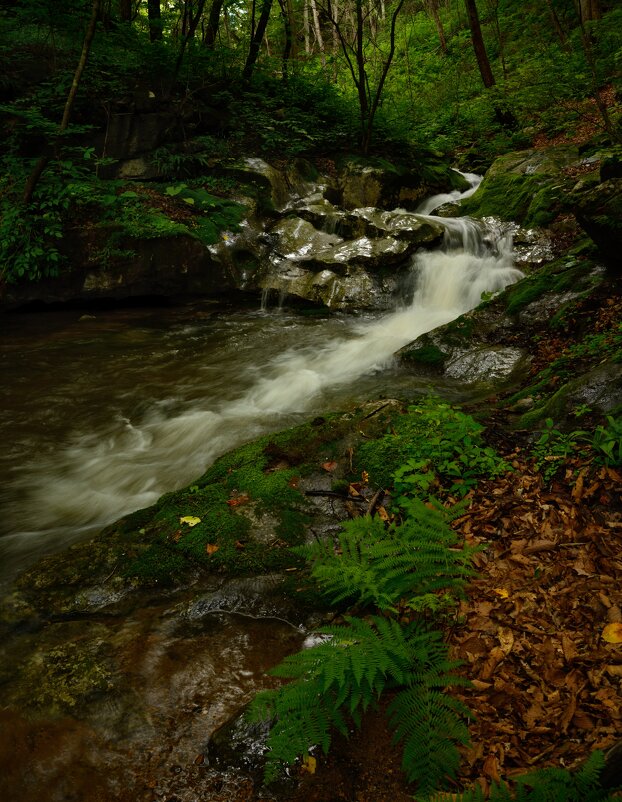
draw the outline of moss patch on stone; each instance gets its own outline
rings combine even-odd
[[[478,189],[472,196],[463,200],[461,204],[461,213],[475,217],[495,216],[530,227],[547,225],[554,219],[561,209],[563,194],[560,186],[537,176],[512,173],[501,173],[487,176]]]

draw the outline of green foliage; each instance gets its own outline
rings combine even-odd
[[[324,593],[335,603],[346,601],[375,606],[383,610],[393,610],[403,598],[407,599],[407,606],[420,611],[428,607],[436,607],[440,593],[458,596],[462,594],[466,578],[472,573],[470,568],[471,552],[455,548],[457,544],[456,535],[448,524],[448,513],[442,507],[432,508],[414,499],[408,506],[407,515],[403,523],[386,527],[379,518],[360,517],[344,523],[335,548],[330,544],[320,543],[295,549],[296,553],[307,558],[311,564],[312,575]]]
[[[533,447],[533,453],[536,459],[536,466],[543,474],[545,481],[550,481],[556,474],[566,458],[577,451],[579,446],[579,441],[584,440],[589,432],[582,430],[576,430],[564,433],[554,427],[554,421],[548,417],[545,421],[545,429]]]
[[[443,483],[452,494],[464,495],[477,481],[477,477],[498,475],[509,468],[507,464],[497,456],[493,449],[485,445],[482,436],[484,428],[471,417],[432,397],[409,407],[407,413],[393,419],[392,431],[381,439],[361,446],[358,455],[358,463],[361,469],[367,470],[374,484],[386,487],[393,483],[398,495],[414,494],[426,498],[431,488]]]
[[[591,447],[596,453],[598,458],[608,466],[618,466],[622,465],[622,416],[615,417],[609,414],[606,418],[607,424],[597,426],[591,439],[590,443]]]
[[[465,743],[468,738],[462,718],[469,714],[461,705],[440,699],[442,689],[464,682],[453,674],[456,664],[449,661],[440,634],[418,623],[402,626],[395,621],[376,616],[368,620],[346,617],[346,626],[331,626],[320,628],[319,633],[324,640],[316,646],[288,657],[271,674],[294,680],[277,690],[260,693],[251,705],[250,716],[253,721],[274,719],[268,743],[267,782],[277,777],[281,763],[293,763],[297,757],[308,755],[311,747],[318,745],[326,752],[330,745],[332,727],[347,735],[349,716],[359,725],[362,713],[388,689],[404,686],[389,708],[395,741],[405,741],[404,757],[410,779],[419,781],[424,788],[436,786],[453,773],[457,764],[457,744]],[[430,748],[443,748],[444,761],[430,756]]]
[[[595,751],[580,769],[574,772],[567,769],[551,767],[531,772],[517,778],[514,789],[506,783],[496,784],[490,789],[490,795],[485,795],[480,786],[455,797],[456,802],[524,802],[614,802],[619,796],[601,787],[599,778],[604,766],[604,758],[601,752]],[[428,798],[428,802],[441,802],[445,797],[434,795]]]

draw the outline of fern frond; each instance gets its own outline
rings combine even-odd
[[[503,782],[491,788],[489,797],[485,797],[482,789],[478,786],[454,797],[455,802],[483,802],[487,798],[489,802],[615,802],[619,797],[612,795],[608,790],[601,787],[599,779],[605,761],[602,753],[597,751],[593,753],[584,765],[576,772],[556,767],[551,767],[534,771],[517,778],[515,790]],[[426,798],[427,802],[445,802],[446,796],[434,794]]]
[[[339,538],[339,556],[322,544],[306,548],[305,555],[312,563],[312,574],[324,592],[336,603],[352,599],[364,605],[372,604],[382,609],[389,609],[405,596],[422,597],[440,592],[461,597],[466,579],[471,575],[471,551],[456,549],[457,540],[456,535],[449,525],[443,509],[431,508],[419,501],[409,504],[409,516],[402,524],[386,527],[379,519],[366,516],[346,522]]]
[[[411,675],[408,686],[398,693],[388,707],[389,722],[394,731],[394,742],[404,741],[403,768],[410,781],[417,781],[420,792],[426,794],[439,786],[448,777],[454,777],[458,769],[460,757],[457,746],[469,743],[468,729],[465,721],[472,716],[465,705],[445,692],[448,687],[469,684],[466,680],[453,674],[457,664],[448,660],[445,645],[437,638],[426,643],[427,652]]]

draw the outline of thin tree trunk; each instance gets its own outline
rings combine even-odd
[[[495,81],[485,47],[480,24],[479,17],[475,0],[465,0],[465,1],[474,50],[476,58],[484,86],[488,89],[495,85]],[[495,116],[500,124],[505,128],[512,130],[517,129],[517,121],[513,113],[495,106],[494,108]]]
[[[367,124],[367,128],[364,133],[363,143],[363,152],[367,154],[370,146],[374,120],[378,107],[384,86],[395,52],[395,35],[397,18],[401,10],[405,0],[399,0],[393,12],[391,20],[390,37],[390,48],[388,56],[384,62],[381,77],[377,86],[368,116]]]
[[[285,83],[288,79],[289,61],[292,50],[292,19],[290,13],[291,4],[286,3],[286,0],[279,0],[279,5],[281,9],[281,15],[283,20],[284,32],[284,41],[282,57],[282,76]]]
[[[567,36],[562,26],[558,15],[550,0],[545,0],[551,19],[553,26],[562,46],[565,50],[569,49]]]
[[[272,0],[263,0],[259,21],[252,37],[247,58],[242,74],[243,80],[249,80],[251,76],[258,57],[261,44],[263,40],[269,19],[272,4]]]
[[[316,0],[310,0],[314,29],[318,46],[320,52],[322,65],[325,67],[326,65],[325,48],[321,30],[317,8]]]
[[[196,14],[189,16],[186,33],[182,41],[173,72],[170,81],[170,87],[174,86],[178,76],[188,42],[193,38],[203,12],[206,0],[198,0],[198,5]]]
[[[65,105],[62,119],[59,128],[59,133],[65,131],[68,126],[75,99],[84,70],[86,66],[92,42],[95,35],[98,17],[101,5],[101,0],[92,0],[91,17],[85,35],[81,55],[73,77],[72,84],[69,91]],[[39,159],[26,183],[23,199],[26,204],[30,203],[37,185],[51,157],[47,154]]]
[[[217,38],[219,26],[219,22],[224,0],[213,0],[203,40],[205,45],[209,49],[214,49],[215,43]]]
[[[150,42],[161,41],[163,37],[163,33],[161,19],[161,11],[160,0],[148,0],[148,15]]]
[[[465,4],[472,38],[472,42],[480,74],[485,87],[489,88],[495,85],[495,81],[485,47],[477,8],[475,0],[465,0]]]
[[[427,5],[435,25],[439,39],[442,53],[446,55],[447,53],[447,43],[443,25],[439,13],[439,0],[428,0]]]
[[[120,19],[124,22],[130,22],[132,19],[132,0],[119,0],[119,13]]]
[[[308,0],[303,0],[303,24],[304,34],[305,54],[308,55],[310,54],[310,38],[309,19]]]

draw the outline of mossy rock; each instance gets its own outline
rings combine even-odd
[[[298,566],[301,561],[290,552],[288,547],[302,543],[315,509],[297,485],[305,477],[324,472],[321,465],[339,459],[347,463],[347,450],[364,438],[380,435],[389,417],[390,402],[384,402],[376,412],[365,406],[351,413],[326,415],[289,430],[260,438],[219,458],[194,484],[163,496],[152,506],[125,517],[87,542],[76,544],[64,552],[43,559],[19,577],[16,584],[17,594],[5,616],[7,625],[14,627],[21,614],[24,620],[40,614],[65,615],[103,610],[120,612],[128,605],[134,605],[137,591],[149,594],[160,588],[180,588],[209,575],[259,575]]]
[[[603,257],[616,272],[620,272],[620,261],[619,256],[622,249],[622,178],[612,178],[573,196],[573,209],[579,223],[596,244]]]
[[[536,272],[506,289],[503,297],[508,315],[515,315],[531,304],[547,294],[554,293],[562,294],[571,290],[579,293],[588,290],[599,281],[594,275],[595,266],[593,261],[574,256],[565,256],[545,266]]]
[[[461,202],[462,213],[477,217],[493,216],[516,222],[525,227],[542,227],[548,225],[564,207],[565,196],[572,186],[571,181],[563,175],[563,169],[579,162],[578,150],[573,146],[560,146],[540,151],[530,150],[507,154],[495,160],[478,189],[473,195]]]
[[[422,157],[406,164],[395,163],[379,157],[368,158],[357,156],[349,156],[341,159],[338,164],[342,206],[347,209],[370,207],[393,208],[399,206],[409,209],[415,209],[424,198],[436,193],[457,189],[463,190],[468,188],[468,182],[446,162],[436,157]]]

